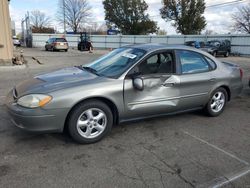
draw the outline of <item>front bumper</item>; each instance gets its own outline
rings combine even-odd
[[[34,108],[32,109],[23,107],[17,104],[14,100],[11,93],[6,97],[6,101],[5,105],[8,112],[11,118],[11,121],[18,127],[25,130],[35,132],[62,132],[64,128],[64,125],[66,117],[68,110],[64,109],[52,109]]]

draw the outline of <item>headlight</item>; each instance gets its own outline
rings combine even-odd
[[[41,107],[45,105],[51,101],[52,97],[48,95],[40,94],[29,94],[31,95],[27,95],[22,97],[17,100],[17,104],[19,104],[21,106],[31,108]]]

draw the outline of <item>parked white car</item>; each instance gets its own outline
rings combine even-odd
[[[14,46],[21,46],[21,43],[19,39],[15,36],[13,36],[12,40],[13,38],[13,42]]]

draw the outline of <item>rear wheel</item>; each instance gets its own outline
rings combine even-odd
[[[91,100],[80,104],[75,107],[71,113],[69,118],[68,125],[69,133],[73,139],[79,143],[85,144],[92,143],[96,142],[100,140],[109,133],[112,127],[113,123],[113,115],[110,109],[106,104],[101,101],[97,100]]]
[[[213,117],[220,115],[223,112],[226,105],[228,99],[228,95],[226,90],[223,88],[217,88],[212,94],[205,108],[206,113],[210,116]]]
[[[65,49],[65,52],[69,51],[67,50],[69,49]]]

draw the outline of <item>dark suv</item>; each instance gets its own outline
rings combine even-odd
[[[229,40],[211,40],[210,42],[209,40],[203,48],[201,48],[202,50],[207,52],[213,55],[214,56],[221,55],[225,55],[223,56],[228,57],[231,52],[231,44]]]

